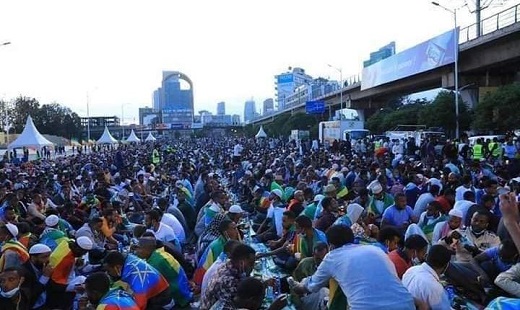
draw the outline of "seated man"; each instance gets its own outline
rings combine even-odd
[[[237,246],[241,244],[238,240],[228,240],[224,246],[224,249],[217,259],[209,268],[204,275],[201,287],[201,295],[203,295],[209,283],[214,276],[219,267],[226,263],[228,259],[232,254],[234,250]]]
[[[120,288],[110,288],[110,280],[107,274],[103,272],[97,272],[88,276],[85,282],[85,289],[88,301],[96,309],[115,309],[136,310],[140,309],[130,294]],[[87,308],[82,308],[87,300],[80,300],[79,305],[79,309],[89,309]]]
[[[127,292],[132,293],[139,308],[143,310],[148,308],[155,309],[166,307],[172,304],[172,298],[167,280],[154,268],[144,261],[131,254],[126,255],[120,252],[112,251],[106,257],[104,261],[104,267],[114,283],[113,287],[118,286],[124,288]]]
[[[485,283],[493,283],[495,279],[499,274],[508,270],[518,261],[518,252],[513,242],[509,239],[505,239],[499,246],[488,249],[474,257],[471,262],[475,270],[478,271]]]
[[[170,293],[174,300],[176,305],[183,307],[187,306],[192,299],[192,295],[186,274],[185,272],[176,259],[162,248],[157,249],[157,244],[155,238],[151,237],[143,237],[138,240],[140,241],[136,250],[136,254],[139,258],[143,259],[153,267],[159,271],[163,277],[167,280],[170,285]]]
[[[508,293],[520,299],[520,263],[517,263],[508,270],[498,275],[494,282],[496,285]]]
[[[382,218],[382,222],[381,227],[389,226],[393,226],[397,228],[401,233],[404,233],[408,227],[409,224],[413,223],[417,223],[418,219],[413,215],[413,211],[411,207],[407,205],[406,195],[400,193],[395,196],[395,203],[384,211]]]
[[[282,219],[283,233],[281,238],[277,240],[273,240],[266,242],[272,251],[265,253],[261,253],[257,254],[257,258],[265,257],[270,256],[276,256],[275,263],[286,266],[288,264],[292,266],[292,270],[296,265],[293,256],[290,252],[293,249],[288,249],[288,246],[293,242],[296,235],[296,230],[294,225],[296,216],[292,211],[284,211]]]
[[[265,286],[260,280],[252,277],[247,277],[238,284],[236,296],[231,300],[226,300],[220,299],[212,306],[210,310],[239,309],[244,309],[257,310],[262,309],[262,305],[265,297]],[[287,296],[283,293],[271,304],[267,310],[282,310],[287,304]]]
[[[480,212],[476,212],[472,217],[471,222],[471,226],[466,228],[463,230],[455,230],[440,242],[440,244],[451,248],[456,251],[456,261],[462,263],[469,263],[473,257],[488,249],[500,245],[500,238],[487,229],[489,222],[489,218],[487,214],[481,214]]]
[[[314,247],[312,257],[307,257],[302,259],[294,271],[293,276],[294,280],[301,282],[305,278],[313,275],[316,271],[319,265],[323,260],[323,259],[328,252],[328,247],[326,243],[322,242],[318,242]],[[329,293],[327,288],[323,288],[316,293],[312,293],[301,298],[296,294],[292,294],[292,300],[295,304],[303,309],[326,309],[324,302],[324,299]]]

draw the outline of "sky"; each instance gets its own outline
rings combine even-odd
[[[397,53],[453,28],[453,16],[427,0],[364,0],[360,1],[334,0],[309,1],[305,0],[195,0],[105,1],[18,0],[0,2],[0,43],[8,41],[10,45],[0,47],[0,98],[9,100],[20,95],[34,97],[42,104],[56,102],[68,107],[82,116],[87,116],[87,96],[91,116],[124,116],[124,124],[138,123],[138,107],[151,106],[153,91],[160,86],[163,70],[181,71],[189,76],[194,84],[195,113],[201,110],[216,111],[217,102],[226,101],[226,113],[243,115],[244,101],[253,98],[257,103],[257,111],[265,99],[274,97],[274,75],[284,72],[290,67],[302,67],[309,74],[339,80],[339,73],[327,64],[342,69],[344,78],[361,72],[363,60],[368,59],[370,53],[392,41],[396,41]],[[459,25],[464,26],[474,23],[474,17],[467,8],[462,8],[458,15]],[[442,4],[451,9],[459,7],[465,2],[457,0],[438,0]],[[484,16],[508,7],[520,0],[510,0],[503,7],[485,10]]]

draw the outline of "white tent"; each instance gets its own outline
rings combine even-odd
[[[140,140],[136,135],[133,129],[132,128],[131,133],[127,139],[126,138],[126,142],[140,142]]]
[[[145,140],[145,141],[149,142],[147,141],[154,141],[156,140],[155,136],[154,138],[151,132],[149,132],[149,133]]]
[[[54,144],[39,133],[39,132],[36,128],[30,115],[27,119],[26,124],[22,132],[17,139],[8,145],[8,149],[11,149],[25,147],[40,148],[44,146],[51,146]]]
[[[102,135],[99,139],[98,139],[96,143],[101,144],[114,144],[118,142],[111,134],[106,126]]]
[[[267,138],[267,134],[265,132],[263,128],[263,126],[261,126],[258,132],[255,136],[255,138]]]

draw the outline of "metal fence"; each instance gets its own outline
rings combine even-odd
[[[514,6],[504,10],[498,13],[481,20],[480,27],[481,32],[481,36],[488,34],[514,24],[520,21],[520,3]],[[477,25],[476,23],[460,29],[459,38],[459,44],[465,43],[469,41],[473,40],[477,38]]]

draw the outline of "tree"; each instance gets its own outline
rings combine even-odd
[[[81,121],[79,116],[68,108],[62,106],[57,103],[53,103],[44,105],[39,109],[35,117],[35,124],[41,133],[55,135],[71,139],[69,138],[79,137],[81,134]]]
[[[515,83],[500,87],[496,91],[486,94],[482,100],[477,105],[475,111],[475,118],[473,124],[474,129],[489,131],[504,132],[518,128],[518,120],[520,117],[520,83]]]
[[[456,127],[455,93],[451,91],[440,91],[430,105],[425,106],[420,112],[418,116],[419,123],[428,127],[442,127],[446,132],[448,134],[454,135]],[[472,116],[471,112],[459,97],[459,127],[461,131],[468,130],[471,124]]]
[[[0,130],[5,131],[9,128],[11,133],[12,131],[13,117],[14,117],[13,108],[12,102],[3,100],[1,100],[0,103]]]
[[[368,119],[366,123],[366,127],[373,132],[377,133],[381,133],[385,131],[390,130],[398,125],[414,125],[418,124],[418,118],[419,112],[423,109],[425,105],[423,101],[411,101],[410,103],[400,106],[395,109],[389,108],[383,108],[378,111]]]
[[[12,102],[12,125],[15,133],[21,133],[26,123],[26,118],[30,115],[35,119],[40,107],[39,103],[36,99],[27,97],[19,96]]]

